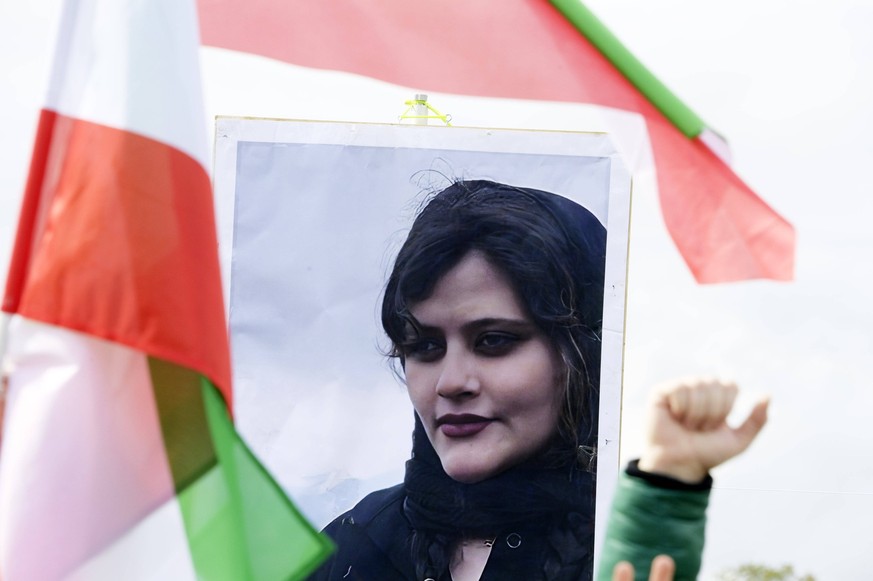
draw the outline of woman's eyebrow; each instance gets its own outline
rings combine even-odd
[[[507,330],[516,331],[524,331],[534,326],[533,323],[527,319],[494,317],[485,317],[487,318],[476,319],[463,324],[461,328],[465,331],[474,331],[496,327]]]
[[[527,319],[495,317],[484,317],[484,318],[472,320],[461,325],[461,330],[468,333],[496,327],[504,330],[515,331],[519,332],[528,330],[534,326],[533,322]],[[418,321],[415,327],[416,337],[439,334],[445,333],[443,328],[437,325],[431,325]]]

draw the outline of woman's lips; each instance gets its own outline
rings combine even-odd
[[[458,438],[469,437],[477,434],[483,430],[490,424],[492,420],[480,416],[469,414],[448,414],[438,418],[437,423],[439,429],[445,437],[454,438]]]

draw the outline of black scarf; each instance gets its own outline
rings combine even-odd
[[[452,479],[445,473],[417,415],[413,443],[413,456],[407,463],[404,483],[407,497],[404,504],[404,511],[414,529],[456,537],[465,535],[478,536],[493,535],[514,525],[524,525],[529,529],[534,522],[544,527],[562,527],[569,523],[576,529],[593,530],[594,498],[594,475],[573,466],[545,467],[535,459],[508,470],[496,476],[474,484],[463,484]]]

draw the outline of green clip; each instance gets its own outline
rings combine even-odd
[[[401,121],[408,119],[419,120],[425,120],[434,119],[442,121],[446,126],[450,126],[451,115],[445,115],[441,113],[427,101],[427,95],[421,94],[416,94],[414,99],[405,101],[407,108],[399,117]],[[419,114],[421,106],[425,107],[430,114]]]

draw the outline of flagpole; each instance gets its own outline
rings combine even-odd
[[[689,138],[697,137],[706,127],[705,122],[688,107],[636,58],[606,26],[579,0],[550,0],[551,4],[646,97],[651,101],[664,116]]]

